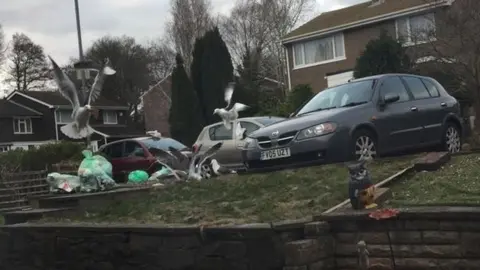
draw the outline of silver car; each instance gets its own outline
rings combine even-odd
[[[222,166],[236,170],[243,169],[244,165],[241,152],[244,144],[243,138],[235,138],[232,127],[229,131],[224,125],[223,122],[218,122],[204,127],[193,146],[194,152],[201,145],[200,153],[204,152],[210,147],[220,142],[224,143],[214,157]],[[244,136],[245,136],[263,127],[285,120],[285,118],[279,117],[261,116],[259,117],[254,117],[240,118],[237,120],[243,128],[246,128]],[[204,170],[210,170],[208,164],[204,164],[205,168],[201,168]]]

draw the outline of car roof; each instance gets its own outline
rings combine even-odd
[[[276,116],[255,116],[253,117],[244,117],[236,119],[242,121],[240,120],[255,121],[265,119],[274,118],[285,119],[284,117]],[[204,129],[209,128],[216,125],[223,123],[224,122],[219,121],[219,122],[214,123],[204,127]]]
[[[385,73],[387,74],[382,74],[365,77],[364,77],[357,79],[350,80],[349,82],[355,82],[359,81],[375,79],[379,79],[384,77],[393,76],[410,76],[422,78],[429,78],[424,76],[414,74],[398,73]]]
[[[102,145],[100,148],[103,148],[110,145],[123,142],[130,141],[140,141],[145,140],[150,138],[152,137],[147,136],[143,136],[141,137],[130,138],[118,140]],[[166,139],[170,139],[174,140],[173,138],[165,137],[161,137]]]

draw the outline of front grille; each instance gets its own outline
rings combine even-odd
[[[282,134],[276,139],[270,139],[269,137],[265,136],[264,136],[257,138],[258,144],[261,148],[265,149],[270,148],[276,146],[284,146],[288,144],[293,140],[296,135],[297,131],[290,131],[292,132],[287,132]]]
[[[312,151],[289,156],[291,157],[269,160],[253,160],[248,162],[248,167],[252,169],[262,168],[266,168],[275,166],[290,165],[297,163],[310,162],[318,161],[322,161],[325,159],[326,153],[325,151]]]

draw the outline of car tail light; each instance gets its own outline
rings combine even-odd
[[[198,145],[196,144],[195,143],[192,147],[193,153],[196,153],[198,149]]]

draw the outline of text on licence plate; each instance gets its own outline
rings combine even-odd
[[[261,156],[260,159],[263,160],[279,159],[280,158],[290,157],[290,149],[288,148],[281,148],[279,149],[275,149],[261,152]]]

